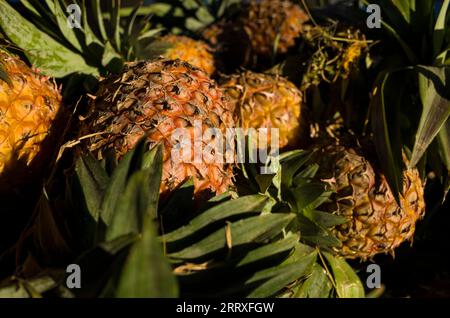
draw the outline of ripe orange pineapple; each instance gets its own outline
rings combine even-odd
[[[18,58],[5,52],[0,52],[0,67],[4,76],[0,81],[0,189],[9,188],[13,185],[22,185],[26,179],[31,178],[33,167],[41,166],[48,159],[49,151],[46,146],[52,125],[61,107],[61,95],[55,84],[46,77],[33,70]]]
[[[137,62],[128,64],[122,74],[108,78],[101,82],[97,96],[91,104],[91,110],[83,124],[82,135],[101,133],[88,139],[85,147],[100,159],[111,150],[118,159],[136,145],[137,141],[146,134],[151,146],[162,142],[165,147],[162,180],[160,191],[163,195],[168,194],[189,178],[193,177],[195,195],[206,195],[210,192],[221,193],[227,190],[232,184],[232,166],[224,162],[208,161],[203,158],[200,162],[178,162],[171,154],[172,149],[179,146],[178,140],[173,140],[172,136],[177,128],[185,128],[193,136],[196,122],[200,120],[202,133],[208,128],[216,128],[225,133],[226,128],[234,126],[233,114],[230,107],[219,88],[204,72],[180,60],[159,59],[151,62]],[[193,137],[190,145],[194,148]],[[218,157],[226,154],[219,152]]]

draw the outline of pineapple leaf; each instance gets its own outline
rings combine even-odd
[[[318,224],[324,228],[328,228],[345,223],[347,220],[345,217],[332,214],[328,212],[324,212],[315,210],[308,211],[308,212],[304,214],[312,221]]]
[[[83,29],[85,37],[85,44],[88,48],[89,47],[95,43],[95,44],[99,46],[103,46],[102,42],[95,34],[91,28],[88,22],[88,17],[86,4],[86,0],[82,0],[82,9],[83,25]]]
[[[292,152],[287,156],[280,158],[280,162],[282,167],[282,172],[281,183],[287,187],[291,187],[293,182],[293,178],[301,167],[307,163],[311,156],[311,153],[302,150],[298,150]]]
[[[109,225],[107,228],[105,240],[110,240],[123,235],[131,233],[139,233],[142,226],[142,217],[148,213],[146,213],[148,208],[147,203],[146,196],[148,193],[145,188],[145,184],[147,180],[147,175],[143,170],[135,173],[131,176],[125,189],[118,201]]]
[[[250,213],[259,213],[270,199],[266,196],[257,194],[258,195],[252,195],[241,197],[235,200],[228,201],[211,208],[195,218],[187,225],[180,228],[172,232],[166,234],[161,237],[161,240],[165,242],[171,242],[183,239],[193,234],[211,224],[225,219],[235,215]]]
[[[446,26],[447,21],[448,15],[450,11],[449,9],[450,7],[450,0],[444,0],[435,25],[434,27],[433,38],[433,42],[434,56],[437,56],[441,51],[442,46],[444,42],[445,34],[446,27],[447,27],[448,29],[448,25]]]
[[[38,17],[38,18],[43,19],[43,16],[39,10],[37,9],[36,8],[34,4],[31,4],[29,0],[21,0],[21,4],[32,13]]]
[[[178,297],[178,287],[176,279],[166,258],[163,253],[162,247],[158,239],[151,217],[146,214],[143,221],[143,230],[140,239],[134,243],[126,259],[119,278],[115,296],[120,298],[137,297]]]
[[[311,181],[312,179],[316,174],[319,168],[319,164],[313,164],[308,166],[298,173],[297,173],[293,179],[293,186],[295,187],[299,187]]]
[[[299,212],[311,211],[319,206],[329,198],[331,192],[325,192],[324,185],[320,183],[309,183],[296,188],[292,189],[293,196],[295,197],[295,202],[298,213]]]
[[[77,174],[88,210],[94,220],[98,221],[100,214],[100,210],[101,204],[107,185],[109,181],[109,177],[98,161],[90,154],[79,157],[76,163],[75,170]]]
[[[105,193],[101,208],[101,218],[106,225],[109,225],[120,198],[123,193],[126,186],[127,180],[133,169],[132,163],[136,158],[137,154],[141,153],[145,143],[143,138],[136,146],[134,149],[127,153],[119,163],[119,164],[114,171],[111,177],[110,182],[105,192]]]
[[[111,3],[112,8],[110,13],[111,19],[110,23],[112,30],[111,29],[111,34],[113,34],[113,38],[116,46],[116,48],[119,52],[121,49],[121,42],[120,21],[120,14],[121,0],[113,0]]]
[[[259,298],[270,297],[286,287],[286,286],[302,277],[309,275],[317,258],[317,253],[314,252],[298,261],[293,263],[262,271],[254,275],[254,277],[246,282],[248,284],[256,280],[260,280],[270,275],[272,277],[264,282],[252,291],[247,297],[252,298]]]
[[[102,58],[102,62],[101,62],[103,66],[111,70],[112,72],[117,73],[122,69],[123,65],[123,61],[122,57],[113,47],[109,41],[108,40],[105,44]]]
[[[66,9],[63,5],[60,0],[54,0],[52,4],[49,5],[53,7],[53,11],[56,18],[57,24],[59,28],[64,37],[78,52],[81,52],[82,50],[80,43],[75,32],[75,28],[68,27],[68,18],[65,14]]]
[[[252,243],[260,243],[271,238],[279,233],[284,228],[295,218],[295,214],[266,214],[257,216],[231,223],[228,230],[229,236],[232,241],[232,246],[237,246]],[[191,245],[180,251],[169,254],[169,257],[176,259],[196,259],[220,250],[227,246],[227,227],[224,227],[208,236],[199,242]]]
[[[292,234],[281,240],[263,246],[255,249],[246,254],[236,265],[236,267],[241,267],[258,261],[272,256],[279,253],[286,252],[294,248],[299,239],[298,235]]]
[[[296,298],[328,298],[333,287],[329,279],[326,274],[325,270],[319,265],[316,263],[313,267],[312,273],[305,281],[294,296]]]
[[[25,53],[34,66],[38,68],[47,75],[55,77],[62,77],[77,72],[82,72],[93,75],[98,75],[97,69],[88,65],[81,56],[71,51],[46,34],[40,31],[32,24],[26,20],[6,2],[1,1],[0,4],[0,27],[7,36],[10,39],[19,46],[28,50]]]
[[[364,298],[365,296],[364,288],[359,278],[352,268],[343,258],[334,256],[334,255],[324,252],[323,254],[326,258],[332,270],[336,285],[336,290],[338,297],[343,298]]]
[[[108,40],[108,36],[106,32],[105,25],[103,20],[103,16],[100,3],[100,0],[92,0],[91,3],[91,7],[93,14],[93,18],[95,22],[95,26],[96,26],[100,34],[102,42],[106,42]]]
[[[450,95],[447,93],[449,84],[447,82],[445,68],[441,68],[422,66],[416,66],[419,76],[419,85],[423,108],[412,154],[410,163],[410,167],[414,167],[421,158],[430,144],[444,125],[450,115]]]
[[[133,173],[129,179],[123,193],[117,202],[112,217],[111,222],[106,232],[106,239],[110,240],[125,234],[132,233],[140,233],[142,226],[142,221],[145,216],[156,218],[158,204],[159,192],[154,189],[158,189],[161,181],[162,167],[162,152],[161,145],[152,149],[152,163],[145,163],[150,167]]]
[[[298,226],[300,230],[301,240],[313,246],[318,246],[327,248],[330,247],[339,247],[342,243],[329,231],[315,222],[303,215],[298,215]]]
[[[440,147],[440,155],[448,171],[450,171],[450,120],[447,120],[447,121],[443,126],[439,132],[438,137],[438,139]]]
[[[109,280],[113,272],[120,269],[121,262],[133,243],[137,241],[140,237],[136,234],[130,234],[118,237],[114,240],[102,242],[86,251],[77,258],[75,263],[78,264],[83,271],[83,283],[80,289],[74,290],[75,295],[81,297],[98,297],[101,292],[104,288],[105,283]]]
[[[404,79],[397,78],[402,72],[395,72],[391,73],[387,72],[378,76],[372,95],[369,107],[371,111],[371,119],[375,145],[381,168],[397,202],[399,202],[399,193],[401,189],[402,180],[401,167],[402,160],[401,155],[401,148],[399,128],[397,114],[398,116],[398,106],[401,100],[402,92],[405,86]]]

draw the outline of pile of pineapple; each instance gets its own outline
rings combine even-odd
[[[204,1],[162,1],[134,8],[120,7],[120,1],[75,1],[81,10],[81,28],[68,27],[67,1],[53,0],[44,5],[38,1],[23,1],[16,5],[0,2],[1,51],[0,56],[0,198],[12,208],[7,213],[20,214],[21,226],[1,246],[0,296],[119,297],[227,296],[270,297],[364,297],[367,291],[355,271],[379,254],[389,253],[414,237],[416,223],[425,216],[425,161],[418,168],[415,151],[396,145],[381,133],[393,128],[386,126],[386,113],[382,78],[369,78],[383,64],[375,58],[378,40],[360,25],[315,12],[297,1],[282,0]],[[172,151],[181,145],[174,136],[180,127],[192,134],[214,128],[224,134],[234,128],[242,128],[246,160],[230,163],[225,152],[218,155],[225,160],[177,162]],[[260,149],[250,131],[261,128],[278,128],[279,153],[258,164],[247,160]],[[82,272],[81,289],[67,287],[67,264],[78,264]],[[441,126],[448,127],[448,104],[442,103]],[[32,188],[37,194],[25,205],[18,204]],[[269,174],[260,171],[270,166]]]

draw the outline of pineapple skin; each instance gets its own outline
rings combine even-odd
[[[186,36],[176,35],[167,35],[160,38],[158,42],[170,44],[170,48],[162,56],[170,60],[179,59],[201,69],[209,75],[211,76],[215,71],[215,63],[211,48],[203,41],[192,39]]]
[[[361,153],[360,149],[341,144],[337,141],[321,149],[321,157],[318,175],[327,185],[328,189],[334,192],[329,203],[324,204],[322,208],[329,212],[345,217],[347,222],[333,228],[332,232],[342,242],[342,246],[334,249],[338,254],[346,258],[370,259],[380,253],[393,253],[395,248],[405,241],[413,239],[416,222],[424,216],[425,208],[423,185],[416,168],[403,171],[403,189],[400,195],[400,207],[397,203],[384,176],[377,171],[375,166],[370,163]]]
[[[88,138],[84,146],[101,160],[111,150],[118,160],[134,147],[140,138],[146,135],[151,147],[159,143],[164,143],[162,181],[159,189],[162,196],[169,194],[189,178],[193,176],[194,186],[194,194],[197,198],[214,192],[218,194],[225,192],[232,184],[232,166],[226,162],[211,162],[203,159],[199,162],[184,163],[176,160],[171,155],[171,150],[178,145],[171,137],[177,128],[184,128],[194,135],[195,121],[200,121],[202,132],[209,128],[217,128],[225,135],[226,128],[234,128],[234,119],[231,107],[214,81],[209,78],[206,73],[180,60],[158,59],[160,60],[129,63],[121,75],[108,78],[101,82],[97,95],[90,105],[91,111],[82,124],[81,135],[103,132],[102,134]],[[195,149],[194,138],[191,138],[191,149]],[[221,152],[218,156],[226,155]]]
[[[225,93],[232,102],[239,122],[239,127],[243,128],[246,134],[250,128],[279,128],[279,145],[280,149],[291,148],[300,144],[301,140],[301,116],[302,94],[290,81],[280,76],[247,71],[240,74],[231,76],[222,86]],[[270,143],[270,134],[267,141]]]
[[[278,40],[277,50],[276,53],[285,53],[295,44],[295,40],[299,37],[303,30],[303,24],[309,19],[305,12],[298,5],[286,0],[254,0],[250,1],[241,18],[242,25],[250,40],[252,49],[257,55],[266,56],[272,55],[275,42]]]
[[[59,112],[62,111],[62,98],[59,91],[54,82],[29,67],[17,57],[2,51],[0,55],[0,63],[9,79],[10,83],[0,79],[0,173],[1,177],[0,189],[9,188],[13,185],[20,186],[26,183],[47,161],[51,153],[48,143],[52,128]]]

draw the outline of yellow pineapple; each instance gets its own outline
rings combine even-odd
[[[330,201],[322,206],[323,210],[345,217],[348,222],[334,227],[333,232],[342,243],[341,247],[336,249],[337,253],[347,258],[354,258],[369,259],[379,253],[391,252],[403,242],[412,239],[415,231],[415,223],[424,216],[425,206],[423,194],[423,185],[416,168],[403,171],[403,188],[400,194],[400,207],[397,203],[384,176],[380,173],[376,165],[367,158],[360,146],[351,146],[335,138],[319,149],[318,161],[320,166],[318,175],[327,185],[328,189],[334,192]]]
[[[302,9],[298,5],[286,0],[252,0],[245,9],[241,21],[242,25],[250,40],[253,51],[258,55],[269,56],[274,52],[274,48],[276,48],[276,53],[284,53],[295,44],[295,40],[299,37],[303,30],[303,25],[309,18]]]
[[[209,75],[211,75],[215,72],[214,57],[209,46],[203,41],[192,39],[186,36],[176,35],[167,35],[160,38],[153,43],[153,46],[161,45],[165,45],[168,47],[162,55],[166,58],[172,60],[179,59],[199,68],[204,71]]]
[[[293,83],[280,76],[247,71],[237,75],[231,76],[222,86],[226,94],[232,102],[237,116],[239,125],[247,133],[250,128],[279,128],[279,147],[281,148],[297,146],[301,140],[301,117],[302,93],[297,89]],[[270,144],[270,134],[268,140]]]
[[[18,58],[5,52],[0,52],[0,67],[4,75],[0,81],[0,185],[0,189],[10,188],[13,184],[19,186],[32,176],[33,170],[45,163],[49,155],[49,150],[47,146],[52,125],[58,113],[61,109],[61,96],[55,84],[48,78],[33,70]]]

